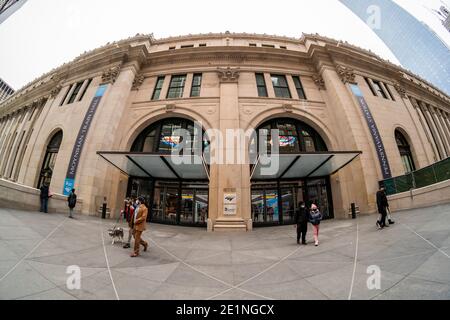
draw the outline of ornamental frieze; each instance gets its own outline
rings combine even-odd
[[[217,69],[217,73],[219,77],[220,82],[223,83],[237,83],[240,75],[240,68],[230,68],[232,67],[222,68],[218,67]]]
[[[61,85],[57,85],[53,90],[51,90],[50,94],[50,98],[54,98],[59,94],[62,89],[62,86]]]
[[[338,74],[344,84],[348,83],[355,84],[356,84],[355,77],[356,77],[353,69],[351,68],[340,65],[337,65],[336,68]]]
[[[406,89],[398,83],[396,83],[395,82],[394,87],[399,94],[402,98],[407,98],[407,96]]]
[[[313,77],[312,77],[314,82],[320,91],[321,90],[326,90],[326,88],[324,80],[322,76],[318,75],[313,75]]]
[[[140,87],[144,81],[145,78],[144,75],[138,74],[135,78],[132,85],[132,90],[139,90]]]
[[[116,67],[111,68],[104,72],[103,71],[102,78],[102,83],[104,84],[109,83],[114,84],[120,72],[121,67],[120,66],[116,66]]]

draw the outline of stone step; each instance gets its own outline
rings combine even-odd
[[[247,226],[244,224],[215,224],[214,227],[214,231],[247,231]]]

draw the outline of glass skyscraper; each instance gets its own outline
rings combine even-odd
[[[3,22],[23,5],[27,0],[0,0],[0,24]]]
[[[450,48],[425,24],[419,21],[400,6],[390,0],[339,0],[347,7],[372,28],[372,29],[390,49],[405,69],[407,69],[423,78],[445,92],[450,95]],[[379,21],[376,21],[377,17],[380,17]]]

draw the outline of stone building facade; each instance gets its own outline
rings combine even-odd
[[[251,228],[256,225],[289,223],[299,201],[318,202],[330,218],[347,218],[351,203],[356,203],[362,213],[376,212],[375,196],[380,180],[427,166],[450,155],[450,98],[427,82],[363,49],[317,35],[304,35],[299,39],[265,35],[226,34],[191,35],[157,40],[151,35],[140,35],[107,45],[87,53],[33,81],[0,105],[0,205],[37,209],[38,203],[38,186],[48,182],[54,195],[50,201],[50,209],[59,211],[65,208],[65,188],[76,187],[80,201],[77,210],[84,214],[96,215],[105,198],[111,217],[117,217],[127,196],[144,195],[148,200],[155,222],[208,226],[209,230],[216,228]],[[179,142],[171,130],[180,127],[191,129],[193,120],[201,122],[204,131],[210,130],[280,128],[280,148],[284,160],[278,172],[267,178],[258,177],[259,164],[205,164],[195,167],[175,167],[162,154]]]

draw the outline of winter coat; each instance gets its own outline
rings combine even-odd
[[[295,213],[295,223],[298,224],[307,223],[309,219],[309,213],[307,208],[305,207],[298,207]]]
[[[320,225],[320,223],[323,217],[321,212],[317,209],[318,210],[311,210],[309,214],[309,221],[314,225]]]
[[[75,208],[77,200],[77,198],[76,194],[71,192],[68,197],[68,204],[69,208]]]

